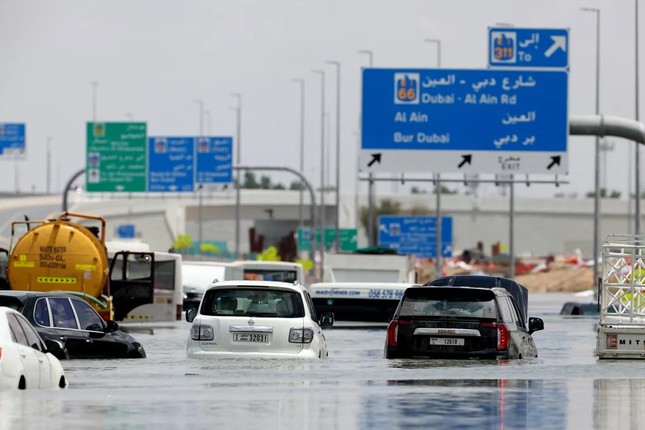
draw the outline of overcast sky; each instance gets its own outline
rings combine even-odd
[[[375,67],[402,68],[435,68],[438,47],[424,39],[441,39],[442,68],[486,69],[487,65],[487,27],[502,23],[524,28],[569,28],[569,116],[594,114],[595,108],[596,14],[580,11],[581,7],[601,8],[600,111],[605,114],[634,118],[635,64],[634,0],[532,0],[322,0],[121,0],[99,1],[75,0],[1,0],[0,7],[0,122],[23,122],[27,124],[27,154],[24,161],[0,160],[0,191],[46,191],[47,141],[51,136],[52,158],[51,191],[58,192],[75,172],[85,167],[85,122],[93,119],[93,81],[96,85],[98,121],[147,121],[149,135],[199,135],[199,98],[208,112],[204,119],[205,131],[217,136],[235,136],[234,92],[242,94],[242,164],[299,167],[300,92],[293,78],[306,80],[305,175],[317,187],[320,182],[321,79],[313,70],[326,69],[326,97],[331,148],[335,148],[336,87],[335,68],[327,63],[328,59],[341,62],[341,192],[353,192],[355,186],[360,104],[360,68],[367,65],[368,57],[358,50],[372,50]],[[561,178],[570,185],[517,187],[516,196],[551,196],[558,192],[583,194],[593,189],[593,137],[569,137],[569,175]],[[634,143],[611,137],[615,149],[607,154],[607,188],[627,192]],[[385,183],[378,188],[382,193],[406,189]],[[492,186],[481,188],[481,195],[496,194]],[[287,185],[293,178],[284,174],[275,178]],[[336,163],[332,163],[330,183],[334,183]],[[640,75],[645,77],[645,65],[642,53]]]

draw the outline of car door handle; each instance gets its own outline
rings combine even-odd
[[[61,342],[65,342],[67,339],[67,337],[63,336],[61,336],[60,339]]]
[[[86,339],[86,343],[91,343],[89,344],[93,343],[93,340],[89,339]]]

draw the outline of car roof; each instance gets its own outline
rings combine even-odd
[[[441,290],[445,291],[456,290],[462,290],[485,291],[492,291],[496,295],[511,295],[508,291],[502,288],[496,287],[491,288],[483,287],[459,286],[447,285],[445,286],[432,286],[433,289]],[[421,285],[414,285],[410,287],[405,291],[412,290],[418,290],[427,289],[429,286]]]
[[[242,288],[257,287],[265,287],[279,289],[290,289],[302,293],[306,289],[301,285],[296,283],[292,283],[273,281],[261,281],[239,280],[233,280],[231,281],[223,281],[212,283],[208,290],[230,287],[238,287]]]
[[[0,290],[0,296],[15,297],[22,300],[32,297],[68,297],[72,298],[77,296],[63,292],[54,292],[50,291],[48,292],[21,290]]]

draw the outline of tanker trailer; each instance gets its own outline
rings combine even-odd
[[[14,290],[49,291],[63,291],[83,297],[98,311],[105,320],[113,319],[114,314],[109,285],[109,265],[105,241],[106,222],[103,217],[65,211],[56,218],[38,221],[12,221],[12,245],[10,249],[6,269],[9,287]],[[70,217],[79,218],[99,223],[100,227],[91,225],[86,226],[71,221]],[[25,225],[27,230],[13,245],[15,230],[18,225]]]

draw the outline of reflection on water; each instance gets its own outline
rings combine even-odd
[[[387,408],[366,406],[366,417],[370,417],[365,428],[440,428],[452,429],[463,428],[562,428],[566,412],[566,398],[562,389],[563,381],[522,380],[493,380],[463,380],[389,381],[388,385],[395,388],[388,397]]]
[[[375,429],[456,428],[497,429],[538,428],[542,429],[637,428],[644,421],[645,383],[645,361],[599,361],[594,354],[595,341],[594,320],[561,317],[556,313],[562,303],[540,303],[545,313],[529,312],[545,319],[545,330],[535,335],[540,357],[529,360],[387,360],[382,357],[386,329],[335,329],[326,331],[330,353],[329,360],[233,359],[193,360],[186,358],[185,345],[190,325],[185,322],[149,333],[134,333],[144,345],[149,357],[143,360],[73,360],[62,362],[71,385],[68,389],[0,393],[0,429],[29,428],[66,429],[162,429],[173,428],[208,429]]]

